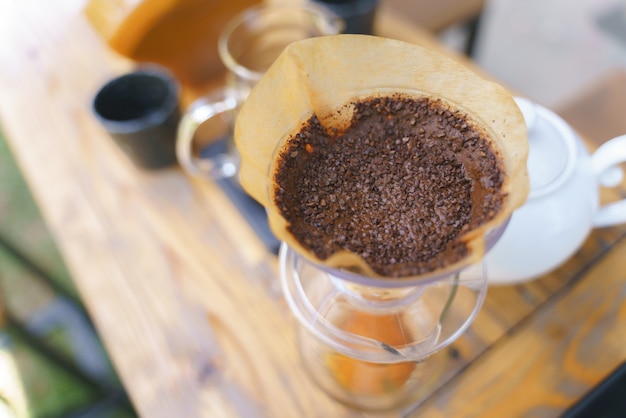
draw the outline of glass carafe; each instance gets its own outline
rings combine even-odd
[[[415,402],[423,391],[436,377],[438,365],[426,360],[434,353],[449,345],[465,331],[479,311],[486,293],[487,282],[482,263],[470,265],[449,275],[403,279],[377,279],[316,264],[301,256],[283,243],[280,252],[280,271],[283,289],[287,301],[298,322],[298,344],[303,363],[313,379],[328,395],[349,406],[367,410],[386,410]]]

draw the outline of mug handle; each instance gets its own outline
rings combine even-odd
[[[193,155],[193,142],[196,132],[201,125],[209,120],[229,112],[233,112],[238,107],[238,101],[236,97],[230,94],[224,89],[218,89],[192,103],[181,118],[178,128],[176,143],[176,154],[178,161],[185,171],[193,175],[208,177],[214,180],[232,177],[237,173],[238,169],[237,157],[227,153],[222,153],[208,157],[197,157]]]
[[[599,147],[591,156],[591,162],[592,168],[601,185],[607,187],[613,187],[617,185],[622,181],[623,173],[618,164],[626,161],[626,135],[622,135],[606,142]],[[626,223],[626,199],[601,206],[594,216],[593,223],[593,227],[606,227]]]

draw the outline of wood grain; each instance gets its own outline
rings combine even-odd
[[[606,376],[618,364],[626,359],[626,303],[626,259],[622,256],[626,251],[626,240],[623,236],[611,252],[605,255],[577,281],[571,285],[571,289],[558,295],[540,308],[536,314],[524,321],[516,332],[503,338],[453,382],[447,385],[415,412],[413,416],[478,417],[552,417],[557,416]]]
[[[0,3],[0,38],[11,40],[0,47],[0,119],[7,138],[131,398],[140,414],[147,417],[286,416],[318,417],[366,416],[340,406],[318,390],[306,375],[297,353],[293,320],[278,289],[275,257],[269,254],[220,189],[210,181],[189,178],[177,168],[150,173],[135,169],[92,117],[89,104],[97,89],[108,79],[131,69],[134,64],[112,53],[83,16],[84,0],[69,0],[48,5],[32,0],[11,0]],[[580,251],[558,270],[532,283],[490,289],[484,308],[468,332],[456,344],[432,358],[445,366],[439,377],[424,393],[435,393],[419,411],[440,416],[463,416],[465,404],[477,417],[484,411],[514,416],[506,412],[533,409],[514,394],[531,391],[533,405],[555,411],[570,402],[622,356],[616,322],[605,322],[608,314],[624,320],[623,308],[618,309],[620,274],[625,266],[617,254],[624,249],[624,227],[594,231]],[[444,50],[431,36],[381,9],[375,28],[383,36],[411,41],[438,50]],[[549,401],[531,390],[544,376],[549,379],[539,387],[555,391]],[[607,333],[597,348],[594,324]],[[553,363],[559,359],[555,350],[567,354],[568,363]],[[607,306],[600,304],[602,292],[609,292]],[[565,378],[576,377],[575,386],[569,387]],[[603,359],[585,357],[589,353],[596,357],[599,349]],[[500,396],[513,400],[508,403],[498,402]],[[569,313],[579,306],[589,310]],[[469,65],[463,57],[449,53]]]
[[[33,7],[34,2],[4,2],[1,35],[16,42],[0,51],[2,86],[6,86],[0,106],[2,122],[15,155],[38,201],[127,390],[141,416],[245,416],[247,409],[266,416],[342,416],[350,413],[318,391],[305,374],[296,352],[293,321],[282,302],[277,302],[275,260],[265,250],[219,189],[213,183],[188,179],[178,168],[151,174],[135,170],[97,124],[90,112],[90,102],[97,89],[109,78],[129,70],[134,65],[109,51],[82,14],[83,1],[68,1],[49,9]],[[205,312],[218,334],[221,350],[210,338]]]

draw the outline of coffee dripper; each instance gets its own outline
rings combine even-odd
[[[493,245],[504,229],[510,213],[523,202],[527,194],[526,159],[526,132],[521,113],[506,90],[473,74],[466,69],[431,51],[389,39],[354,35],[339,35],[305,40],[291,44],[254,88],[237,115],[235,141],[241,156],[240,176],[243,187],[266,209],[272,230],[283,242],[280,252],[280,275],[285,298],[298,322],[300,354],[314,381],[330,396],[352,407],[369,410],[386,410],[414,403],[442,369],[431,356],[457,339],[469,326],[481,307],[486,291],[486,277],[481,261],[485,251]],[[453,112],[445,115],[446,121],[463,116],[468,122],[453,125],[466,146],[477,146],[482,135],[491,138],[493,147],[502,153],[501,168],[506,177],[500,189],[506,196],[499,208],[472,223],[459,236],[461,258],[442,256],[437,267],[413,277],[380,277],[360,252],[347,248],[320,259],[297,237],[284,213],[285,199],[280,188],[294,195],[293,204],[301,207],[318,204],[313,194],[310,201],[296,192],[300,180],[313,173],[324,178],[324,164],[300,170],[299,152],[291,152],[290,140],[299,134],[297,148],[313,155],[316,146],[324,147],[323,141],[308,143],[305,126],[314,116],[322,127],[337,136],[359,117],[357,106],[363,103],[382,103],[390,98],[394,113],[405,99],[409,101],[436,101],[437,117],[432,121],[442,130],[445,108]],[[486,173],[488,162],[498,160],[472,147],[478,157],[486,157],[485,164],[470,175],[473,187],[492,194],[496,187],[477,173]],[[400,146],[409,135],[420,135],[417,118],[407,119],[406,134],[395,136],[394,146]],[[358,234],[362,222],[355,212],[361,209],[356,205],[344,214]],[[405,220],[416,228],[445,220],[438,214],[428,223],[416,217]],[[386,152],[374,153],[381,158],[367,163],[409,168],[386,160]],[[342,163],[329,154],[322,155],[325,162]],[[390,123],[371,120],[385,127],[392,127],[396,120],[390,116]],[[290,178],[289,184],[281,184],[277,173]],[[362,165],[357,155],[353,156],[355,171]],[[385,264],[399,264],[390,257]],[[328,205],[319,199],[320,208]],[[336,193],[350,194],[339,188]]]

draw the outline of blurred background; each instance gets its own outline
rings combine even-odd
[[[83,308],[71,278],[22,176],[2,136],[0,125],[0,418],[22,411],[26,417],[131,417],[135,415],[96,332]],[[603,140],[626,131],[621,118],[622,92],[626,92],[626,78],[621,75],[626,63],[626,3],[616,0],[379,0],[382,6],[400,14],[433,33],[444,44],[462,54],[467,54],[480,68],[516,92],[570,117],[569,122],[588,136],[604,135]],[[581,103],[594,107],[595,112],[581,110]],[[613,112],[602,110],[609,103]]]

